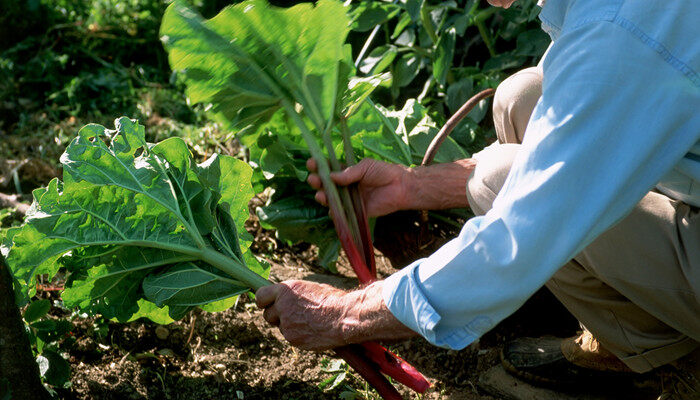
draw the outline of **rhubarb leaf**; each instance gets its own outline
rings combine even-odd
[[[357,135],[353,136],[353,147],[364,149],[364,156],[405,165],[419,165],[430,143],[439,131],[438,124],[428,115],[428,110],[413,99],[409,99],[401,110],[390,110],[380,106],[375,106],[373,111],[369,105],[362,107],[354,117],[349,119],[351,130],[362,129]],[[447,137],[440,148],[435,158],[435,162],[444,163],[468,157],[468,153],[451,138]]]
[[[256,213],[262,225],[267,228],[274,227],[278,238],[295,243],[302,242],[311,243],[317,245],[319,250],[318,259],[319,264],[332,272],[337,272],[335,262],[338,256],[340,245],[331,220],[326,209],[313,201],[312,196],[292,196],[281,194],[280,199],[276,199],[266,206],[257,208]]]
[[[315,5],[304,3],[288,8],[273,7],[261,0],[249,0],[226,8],[211,20],[204,20],[182,2],[175,2],[166,10],[161,27],[161,33],[173,70],[183,70],[186,76],[187,92],[191,102],[211,104],[211,112],[223,123],[236,127],[267,122],[282,105],[282,100],[301,105],[306,115],[320,132],[337,111],[338,88],[346,88],[350,69],[340,67],[341,62],[349,63],[345,39],[349,31],[349,21],[342,3],[330,0],[321,0]]]
[[[180,318],[193,307],[218,302],[265,284],[267,271],[248,251],[251,237],[243,227],[248,215],[247,205],[253,194],[250,178],[252,171],[246,163],[227,156],[214,156],[198,166],[184,142],[178,138],[171,138],[157,144],[146,143],[144,129],[135,121],[120,117],[115,123],[115,131],[94,124],[84,127],[69,145],[61,158],[64,168],[63,182],[55,178],[46,188],[34,190],[34,202],[27,215],[27,223],[12,234],[8,262],[17,278],[30,286],[38,274],[54,275],[60,266],[69,273],[63,296],[65,304],[127,322],[136,315],[163,318],[148,310],[144,301],[154,302],[159,307],[168,306],[171,318]]]

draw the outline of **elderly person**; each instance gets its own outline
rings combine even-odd
[[[698,371],[700,332],[700,50],[700,1],[690,0],[667,2],[632,0],[546,0],[539,18],[554,42],[538,67],[523,70],[504,81],[497,90],[493,112],[498,141],[471,158],[448,164],[411,168],[367,160],[333,176],[338,185],[358,182],[370,214],[377,216],[402,209],[434,209],[470,206],[477,216],[467,222],[458,236],[429,257],[417,261],[384,280],[351,292],[305,281],[291,281],[258,290],[257,300],[265,315],[294,346],[319,350],[359,341],[409,337],[418,333],[434,345],[462,350],[513,312],[540,287],[545,284],[585,327],[582,336],[563,340],[525,339],[508,344],[502,353],[506,367],[520,376],[542,382],[591,378],[629,372],[643,373],[670,364],[675,380],[661,398],[697,398],[700,394]],[[317,175],[311,175],[308,182],[319,190],[316,200],[326,201]],[[491,0],[491,4],[508,7],[514,0]]]

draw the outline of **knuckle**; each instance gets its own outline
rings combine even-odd
[[[287,291],[291,292],[295,292],[301,288],[299,287],[303,286],[304,281],[300,280],[290,280],[283,283]]]

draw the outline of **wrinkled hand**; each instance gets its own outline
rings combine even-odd
[[[343,334],[342,321],[347,313],[347,306],[345,302],[346,292],[328,285],[305,281],[295,280],[261,288],[256,293],[256,303],[258,307],[265,308],[263,316],[267,322],[278,327],[283,335],[292,345],[307,350],[323,350],[347,344]]]
[[[336,184],[343,186],[358,183],[360,192],[366,206],[368,215],[372,217],[385,215],[404,208],[407,201],[406,179],[410,169],[401,165],[391,164],[371,159],[363,159],[361,162],[342,171],[332,173],[331,177]],[[326,195],[322,188],[321,178],[316,174],[317,166],[315,160],[309,159],[307,163],[307,167],[311,173],[307,180],[310,186],[317,190],[315,198],[320,204],[327,205]]]
[[[291,344],[302,349],[320,351],[349,344],[373,340],[396,339],[408,338],[417,334],[395,319],[384,303],[381,294],[383,281],[378,281],[364,288],[348,292],[323,284],[305,281],[294,280],[260,288],[256,293],[257,306],[265,309],[263,316],[271,324],[279,327],[281,333]]]

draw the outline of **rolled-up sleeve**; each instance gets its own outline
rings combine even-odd
[[[429,257],[417,261],[386,279],[383,289],[383,298],[391,312],[403,323],[435,345],[457,349],[467,346],[517,309],[563,265],[599,235],[625,216],[644,195],[683,158],[700,138],[700,87],[687,75],[696,66],[679,62],[692,56],[670,58],[634,33],[634,26],[617,21],[612,14],[608,20],[586,23],[562,33],[552,47],[544,64],[543,94],[531,118],[524,141],[503,187],[489,213],[468,220],[458,236]]]

